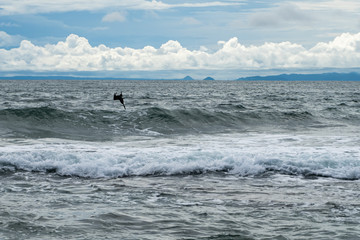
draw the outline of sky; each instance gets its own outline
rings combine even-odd
[[[337,71],[345,72],[360,71],[360,0],[320,0],[316,1],[300,0],[216,0],[191,0],[187,1],[171,0],[66,0],[59,1],[39,0],[0,0],[0,75],[43,74],[105,76],[112,77],[175,78],[188,75],[198,78],[210,76],[222,79],[232,79],[245,76],[281,73],[307,73]]]

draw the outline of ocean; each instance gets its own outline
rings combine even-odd
[[[318,82],[234,81],[75,80],[1,80],[0,88],[0,239],[213,239],[360,239],[360,82],[322,81]],[[112,97],[115,92],[123,93],[126,109]]]

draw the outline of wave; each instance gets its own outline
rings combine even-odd
[[[121,111],[110,109],[106,110],[92,109],[81,109],[65,110],[49,106],[14,109],[6,109],[0,110],[0,131],[5,136],[13,137],[38,138],[61,138],[79,140],[99,141],[114,140],[118,137],[133,135],[160,135],[192,133],[215,133],[253,130],[271,128],[303,128],[321,124],[321,120],[308,111],[295,110],[281,111],[277,111],[273,109],[250,109],[238,104],[220,105],[212,109],[198,108],[194,107],[190,108],[167,108],[150,106],[146,108]]]
[[[57,143],[51,140],[36,144],[26,145],[26,144],[0,148],[0,173],[22,171],[55,173],[62,176],[73,176],[89,178],[114,178],[134,176],[156,176],[185,175],[211,173],[219,173],[235,175],[245,177],[264,177],[275,174],[295,175],[309,178],[324,177],[353,180],[360,180],[360,166],[359,157],[360,153],[357,146],[348,146],[340,150],[335,146],[329,146],[320,148],[308,146],[297,146],[298,140],[284,138],[268,140],[264,137],[245,140],[246,143],[241,140],[222,138],[216,140],[204,135],[201,139],[192,140],[188,139],[181,140],[177,139],[150,141],[134,141],[118,143],[94,143],[90,144],[80,143]],[[234,146],[234,141],[240,141],[240,144]],[[279,141],[285,142],[277,145],[272,144]],[[345,139],[339,139],[339,144]],[[309,144],[313,144],[311,140]]]
[[[2,131],[6,133],[5,136],[32,138],[51,138],[51,137],[75,139],[86,139],[94,136],[94,140],[100,139],[110,130],[108,126],[111,122],[106,120],[105,116],[112,113],[108,111],[101,111],[101,112],[93,110],[89,111],[65,111],[50,107],[31,107],[33,108],[11,109],[0,110],[0,119]]]

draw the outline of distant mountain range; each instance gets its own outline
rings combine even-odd
[[[360,81],[360,74],[355,72],[347,73],[339,73],[333,72],[335,73],[309,74],[282,74],[278,75],[258,76],[244,77],[235,79],[241,81]],[[190,76],[187,76],[183,78],[178,79],[164,78],[135,78],[113,77],[95,77],[89,76],[85,77],[77,76],[59,76],[55,75],[45,76],[46,75],[36,76],[29,75],[27,76],[16,76],[4,77],[0,76],[0,80],[6,80],[4,79],[13,80],[100,80],[104,79],[109,80],[187,80],[187,81],[195,79]],[[202,80],[215,80],[211,77],[207,77]]]
[[[360,81],[360,74],[358,73],[353,72],[351,73],[333,73],[311,74],[286,74],[267,76],[257,76],[245,77],[237,79],[237,80],[248,81]]]

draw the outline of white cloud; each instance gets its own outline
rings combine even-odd
[[[201,24],[201,22],[195,18],[193,17],[184,17],[181,21],[182,24],[191,25],[197,25]]]
[[[198,8],[207,7],[215,7],[222,6],[239,5],[239,2],[229,1],[213,1],[197,3],[196,2],[175,4],[170,4],[157,0],[94,0],[90,1],[86,0],[65,0],[59,1],[37,0],[28,0],[24,1],[20,0],[1,0],[0,15],[28,14],[58,12],[75,11],[91,11],[107,9],[114,9],[118,8],[125,9],[158,10],[183,7],[194,7]]]
[[[11,22],[0,22],[0,27],[19,27],[19,25]]]
[[[175,7],[209,7],[213,7],[228,6],[241,5],[244,3],[236,2],[227,2],[213,1],[215,2],[211,2],[195,3],[185,3],[170,5],[168,6]]]
[[[22,38],[19,36],[10,35],[3,31],[0,31],[0,47],[12,47],[18,45]]]
[[[104,16],[102,20],[104,22],[124,22],[126,19],[126,14],[124,13],[117,12],[114,12],[110,13]]]
[[[219,42],[219,48],[213,52],[209,52],[205,47],[198,50],[190,50],[184,47],[177,41],[169,41],[158,48],[147,46],[141,49],[126,48],[110,48],[104,45],[91,46],[87,39],[73,34],[69,35],[65,41],[61,41],[56,44],[51,44],[43,46],[37,46],[26,40],[22,41],[19,47],[8,50],[0,48],[0,71],[9,71],[27,70],[36,71],[98,71],[167,70],[201,69],[206,70],[232,70],[237,69],[246,70],[288,69],[347,68],[360,67],[360,33],[354,34],[344,33],[327,43],[321,42],[308,50],[301,45],[289,42],[273,43],[268,43],[258,46],[247,46],[240,44],[237,38]]]
[[[360,2],[357,0],[321,0],[319,1],[292,1],[292,3],[296,5],[302,9],[308,10],[325,11],[334,10],[338,11],[339,10],[349,12],[358,12],[360,9]]]

